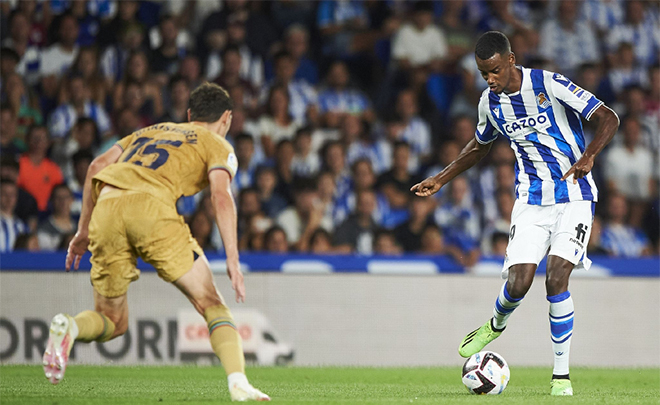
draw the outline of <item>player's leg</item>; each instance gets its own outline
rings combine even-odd
[[[508,280],[504,283],[496,300],[493,312],[493,317],[479,328],[469,333],[463,340],[459,348],[459,354],[463,357],[468,357],[480,351],[488,344],[501,335],[506,327],[508,319],[516,308],[521,304],[522,300],[532,284],[537,265],[532,263],[523,263],[510,266],[508,274]]]
[[[245,375],[245,363],[240,334],[237,330],[231,313],[216,288],[208,262],[202,254],[194,262],[190,271],[174,281],[174,285],[178,287],[191,302],[196,309],[206,320],[209,330],[209,336],[213,350],[220,360],[227,374],[230,393],[232,400],[255,400],[266,401],[271,400],[268,396],[250,385]]]
[[[551,395],[572,395],[573,391],[569,377],[569,359],[570,349],[573,332],[574,308],[573,300],[568,289],[569,279],[575,266],[582,262],[587,269],[591,263],[586,256],[586,247],[589,241],[593,216],[594,203],[587,201],[577,201],[562,205],[562,214],[553,232],[548,260],[546,276],[546,290],[549,303],[549,317],[554,360]]]
[[[493,317],[479,328],[471,332],[464,338],[459,347],[459,354],[464,357],[468,357],[480,351],[489,343],[501,335],[507,324],[508,319],[519,305],[532,284],[535,272],[539,262],[546,253],[550,242],[550,235],[549,226],[552,224],[547,207],[528,205],[517,200],[512,211],[512,223],[509,242],[503,267],[503,273],[508,278],[501,288],[494,306]]]

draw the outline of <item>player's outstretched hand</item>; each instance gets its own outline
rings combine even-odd
[[[239,264],[234,264],[227,261],[227,272],[231,282],[232,282],[232,287],[236,293],[236,302],[239,303],[244,302],[246,293],[244,283],[244,278],[239,266]]]
[[[73,269],[78,270],[81,259],[85,252],[87,251],[89,243],[89,238],[87,233],[77,232],[74,237],[71,241],[68,248],[65,263],[65,267],[66,271],[70,271],[73,263]]]
[[[416,195],[424,197],[433,195],[439,191],[442,185],[433,178],[435,177],[428,177],[428,178],[419,183],[418,183],[411,187],[410,191],[414,192]]]
[[[591,170],[593,166],[594,162],[594,158],[589,156],[583,155],[563,176],[561,179],[563,181],[567,179],[571,175],[573,175],[573,184],[577,183],[578,179],[585,177]]]

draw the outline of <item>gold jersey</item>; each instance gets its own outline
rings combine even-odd
[[[232,146],[227,140],[209,131],[203,127],[189,123],[180,124],[172,123],[161,123],[139,130],[116,143],[124,150],[117,162],[106,167],[94,176],[93,198],[95,202],[103,183],[123,189],[147,193],[167,203],[174,204],[179,197],[193,195],[208,186],[208,174],[211,170],[220,169],[227,171],[233,179],[238,166],[238,162]]]

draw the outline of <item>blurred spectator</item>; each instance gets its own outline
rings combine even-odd
[[[264,240],[264,251],[271,253],[287,253],[289,250],[286,233],[282,227],[275,225],[266,231],[263,238]]]
[[[317,202],[319,210],[323,212],[323,216],[322,223],[328,225],[327,230],[332,231],[335,225],[333,218],[333,215],[336,209],[334,196],[336,187],[332,173],[325,171],[319,174],[315,179],[318,198]]]
[[[306,251],[309,245],[309,239],[314,231],[320,226],[328,230],[332,230],[332,222],[324,217],[324,206],[318,202],[318,193],[313,182],[309,179],[298,179],[295,184],[294,197],[294,206],[287,208],[277,216],[276,223],[285,230],[287,236],[287,240],[294,250],[301,251]]]
[[[185,57],[189,50],[189,44],[187,40],[187,35],[182,31],[177,18],[171,14],[163,14],[160,19],[158,30],[154,30],[155,35],[151,38],[155,49],[151,55],[151,64],[152,70],[161,86],[167,84],[168,78],[176,74],[179,70],[181,60]]]
[[[655,195],[654,170],[653,154],[640,144],[641,137],[639,121],[635,117],[627,116],[622,121],[621,128],[623,132],[623,145],[614,145],[610,147],[605,159],[604,171],[609,193],[620,193],[629,200],[632,208],[630,222],[633,226],[640,226],[651,196]]]
[[[322,165],[322,169],[330,172],[334,177],[336,188],[335,194],[336,198],[339,198],[348,192],[351,186],[351,179],[349,171],[346,164],[346,152],[344,146],[338,141],[328,141],[324,146],[321,151]]]
[[[69,102],[61,105],[52,113],[49,119],[48,126],[51,136],[58,138],[64,138],[73,127],[80,117],[89,117],[96,123],[99,133],[104,134],[111,130],[111,125],[110,119],[103,107],[91,99],[88,91],[85,87],[85,82],[82,76],[76,75],[68,79],[68,84]]]
[[[234,140],[234,144],[236,155],[238,159],[238,168],[233,182],[232,183],[232,189],[236,192],[254,185],[255,179],[255,174],[258,163],[254,158],[254,139],[249,134],[241,133]]]
[[[444,58],[450,66],[460,61],[464,55],[471,54],[475,38],[475,33],[466,22],[466,13],[468,6],[466,0],[455,0],[442,3],[443,10],[439,24],[442,31],[445,34],[447,46],[447,54]]]
[[[491,234],[490,240],[492,248],[491,249],[491,255],[500,258],[504,258],[506,255],[506,251],[508,244],[509,238],[509,234],[505,232],[495,232]]]
[[[351,188],[348,192],[336,199],[335,204],[335,209],[333,214],[334,222],[338,224],[345,220],[349,215],[355,211],[356,207],[357,193],[363,190],[373,190],[376,183],[376,177],[370,161],[366,159],[360,159],[353,163],[351,167],[351,175],[353,183]],[[381,194],[376,194],[377,206],[374,212],[373,219],[377,224],[381,224],[383,214],[388,208],[387,200]]]
[[[147,56],[145,52],[138,51],[130,54],[126,63],[126,71],[122,81],[117,83],[114,87],[113,98],[113,109],[117,111],[127,107],[126,102],[131,100],[142,105],[140,115],[147,115],[153,118],[160,117],[163,113],[163,109],[161,92],[157,84],[150,79],[150,74]],[[133,92],[127,98],[126,94],[130,85],[134,85]],[[133,106],[133,111],[138,112]]]
[[[624,5],[625,1],[615,0],[587,0],[580,3],[580,17],[582,23],[592,23],[598,30],[601,34],[605,34],[614,26],[623,22],[624,16]]]
[[[511,214],[514,206],[515,200],[514,196],[511,190],[503,188],[499,188],[496,193],[496,199],[497,215],[491,220],[485,223],[481,247],[484,252],[496,255],[495,251],[497,247],[493,243],[496,234],[502,233],[508,236],[511,225]]]
[[[308,116],[313,122],[315,119],[314,114],[318,112],[316,111],[317,97],[317,92],[309,83],[302,79],[294,79],[296,68],[296,63],[292,56],[285,52],[281,52],[274,56],[275,76],[267,86],[265,86],[262,92],[262,99],[266,99],[267,95],[271,94],[271,88],[275,86],[282,86],[288,89],[289,97],[289,111],[295,120],[301,123],[307,122]]]
[[[317,153],[313,153],[311,148],[312,136],[310,127],[305,127],[297,130],[294,140],[295,155],[292,162],[292,169],[295,175],[306,177],[310,177],[315,175],[320,171],[321,161]]]
[[[59,78],[64,75],[76,59],[80,47],[76,43],[79,32],[78,22],[74,16],[70,14],[65,14],[61,16],[59,23],[58,39],[55,43],[43,51],[41,56],[40,71],[41,77],[53,75]]]
[[[15,215],[15,210],[18,199],[18,188],[16,184],[10,180],[3,178],[0,182],[1,186],[0,201],[0,211],[2,230],[0,234],[0,252],[5,253],[13,250],[17,236],[21,234],[28,233],[29,229],[23,221]]]
[[[294,24],[288,27],[284,35],[284,48],[292,57],[296,62],[297,68],[293,78],[304,80],[313,85],[317,85],[319,80],[318,75],[318,69],[316,64],[313,60],[308,58],[309,46],[309,31],[302,25],[298,24]],[[270,80],[272,73],[266,75]],[[269,64],[271,72],[272,70],[272,64]]]
[[[374,236],[374,244],[373,249],[375,254],[385,255],[392,256],[400,255],[403,253],[403,249],[401,247],[398,243],[393,232],[389,230],[385,230],[381,229],[376,232]]]
[[[442,66],[443,60],[448,54],[448,45],[443,31],[433,23],[433,3],[429,1],[416,1],[414,8],[412,22],[402,25],[396,34],[392,46],[392,57],[397,63],[399,69],[424,68],[430,71],[439,71]]]
[[[180,75],[175,75],[170,79],[169,84],[170,97],[169,98],[170,103],[164,115],[156,121],[165,122],[184,123],[188,122],[188,115],[187,117],[188,106],[191,90],[187,81]]]
[[[50,197],[50,202],[52,210],[52,214],[43,222],[39,226],[37,230],[40,249],[44,251],[53,251],[57,249],[62,239],[65,235],[75,233],[77,226],[71,215],[71,206],[73,201],[72,194],[68,187],[64,184],[59,184],[53,188],[52,194]]]
[[[294,199],[292,194],[294,177],[292,167],[292,162],[295,155],[295,150],[291,141],[287,139],[283,139],[277,144],[275,156],[275,167],[278,178],[276,191],[287,199],[288,203],[292,203]]]
[[[332,242],[332,237],[330,233],[326,230],[322,228],[317,228],[312,234],[310,238],[309,249],[309,253],[316,254],[329,254],[334,253]]]
[[[426,225],[422,232],[421,237],[421,243],[418,252],[425,254],[440,255],[445,253],[445,249],[443,237],[441,229],[436,225],[431,223]]]
[[[99,20],[100,19],[88,12],[89,1],[73,1],[70,2],[68,11],[77,19],[79,27],[79,32],[77,40],[77,44],[80,46],[90,46],[96,41],[96,37],[99,31],[100,25]]]
[[[86,89],[90,92],[90,98],[100,105],[105,105],[108,93],[107,89],[107,85],[100,71],[98,60],[99,56],[97,49],[93,47],[82,47],[79,52],[78,55],[71,68],[71,72],[75,75],[79,75],[83,77]],[[66,86],[63,86],[60,93],[61,101],[69,98]]]
[[[72,193],[73,200],[71,207],[71,213],[75,220],[79,218],[82,208],[82,200],[85,181],[88,169],[94,157],[94,155],[88,149],[82,149],[73,154],[72,159],[73,171],[73,175],[68,179],[67,184]]]
[[[261,117],[257,123],[255,139],[259,139],[267,156],[273,156],[275,147],[282,139],[293,140],[295,134],[300,126],[300,122],[295,120],[290,111],[290,94],[285,86],[274,86],[270,90],[266,106],[266,112]]]
[[[644,67],[637,64],[634,57],[633,48],[633,44],[622,42],[619,46],[616,59],[616,65],[611,68],[607,77],[608,83],[615,95],[619,95],[626,87],[634,85],[644,87],[648,87],[648,80],[647,71]]]
[[[53,146],[51,155],[54,162],[58,164],[61,169],[65,179],[70,179],[74,173],[72,157],[75,153],[81,150],[87,150],[93,153],[96,148],[99,137],[96,124],[91,118],[81,117],[76,122],[71,131],[70,135],[63,139],[58,139]]]
[[[398,189],[402,191],[409,191],[410,187],[414,184],[414,178],[409,170],[410,154],[410,146],[404,141],[398,141],[393,144],[392,159],[392,168],[378,177],[377,188],[381,188],[383,184],[394,183]]]
[[[185,56],[181,62],[179,73],[187,82],[190,89],[194,89],[199,86],[202,82],[201,75],[201,69],[200,62],[197,56],[193,54],[189,54]]]
[[[5,80],[8,75],[11,74],[16,73],[17,67],[20,60],[19,55],[13,50],[7,47],[2,46],[0,49],[0,83]]]
[[[435,211],[435,220],[438,225],[442,227],[445,232],[448,251],[460,264],[469,267],[475,264],[479,257],[479,217],[469,198],[469,184],[466,177],[460,176],[455,178],[449,184],[449,188],[446,201],[440,205]]]
[[[133,53],[139,52],[142,48],[144,37],[144,33],[142,25],[138,23],[129,23],[121,33],[120,41],[112,44],[106,48],[101,57],[100,64],[100,69],[109,87],[110,87],[124,79],[127,73],[129,58]]]
[[[481,18],[479,20],[476,27],[479,32],[484,32],[494,30],[501,31],[508,35],[517,30],[525,31],[530,35],[534,34],[530,26],[531,21],[530,4],[529,2],[510,0],[490,0],[481,2],[476,6],[481,8],[480,13]]]
[[[566,75],[573,75],[581,63],[590,62],[597,62],[600,58],[600,47],[595,33],[591,25],[578,22],[578,3],[574,0],[562,0],[559,4],[559,8],[556,19],[550,19],[542,27],[540,33],[539,54],[546,59],[554,62],[560,72]]]
[[[41,69],[41,62],[42,54],[40,48],[31,43],[30,38],[30,22],[27,15],[20,11],[16,11],[11,14],[9,21],[9,32],[10,36],[2,41],[2,46],[14,51],[18,59],[15,72],[21,75],[30,86],[36,85],[39,80]],[[4,53],[3,59],[8,55]]]
[[[407,142],[410,147],[410,158],[408,166],[411,171],[415,172],[419,169],[421,164],[425,163],[429,157],[432,149],[430,129],[429,125],[419,115],[419,109],[415,95],[412,90],[402,90],[397,97],[396,112],[401,118],[405,127],[403,131],[400,135],[400,139]]]
[[[607,45],[612,61],[614,61],[613,55],[618,49],[621,43],[629,43],[634,45],[634,53],[638,65],[647,66],[658,62],[658,48],[660,48],[660,29],[658,26],[657,18],[649,8],[652,7],[651,3],[637,0],[629,0],[624,2],[625,6],[625,23],[610,26],[609,33],[607,37]]]
[[[252,220],[255,216],[259,216],[262,214],[258,191],[254,188],[249,187],[241,190],[238,197],[238,233],[239,239],[244,238],[250,231],[252,224]]]
[[[56,185],[63,183],[64,179],[60,168],[52,161],[46,157],[50,144],[49,136],[46,128],[42,126],[36,126],[29,129],[26,139],[28,150],[19,160],[19,174],[17,184],[31,194],[37,202],[38,207],[41,212],[46,211],[49,199],[52,191]]]
[[[626,88],[623,95],[624,104],[620,110],[619,116],[624,116],[628,115],[638,119],[641,129],[641,144],[652,152],[657,152],[660,146],[660,111],[654,111],[653,106],[649,101],[653,100],[652,96],[647,98],[647,93],[641,87],[632,85]]]
[[[0,145],[3,154],[11,155],[14,158],[20,155],[25,148],[25,143],[20,140],[17,136],[17,119],[13,109],[9,103],[3,103],[0,107]]]
[[[259,192],[259,196],[261,203],[261,208],[266,215],[271,218],[275,218],[281,211],[285,209],[288,204],[286,198],[276,191],[277,183],[277,175],[274,167],[262,165],[256,170],[256,187]]]
[[[347,65],[341,61],[337,61],[330,65],[326,79],[326,88],[320,92],[318,96],[319,111],[321,115],[321,121],[332,127],[337,125],[331,125],[340,121],[344,115],[349,114],[357,115],[371,122],[375,118],[368,99],[364,93],[357,89],[350,87],[350,74]],[[328,117],[333,114],[337,117]]]
[[[257,96],[257,88],[248,80],[243,77],[241,72],[242,56],[238,47],[234,46],[226,46],[222,55],[222,70],[219,76],[213,81],[226,89],[231,89],[239,87],[243,90],[244,94],[242,99],[248,98],[252,99]],[[241,100],[237,104],[241,105],[245,103],[245,100]]]
[[[339,57],[347,57],[363,50],[364,48],[363,37],[365,32],[368,27],[368,13],[363,3],[356,1],[324,0],[319,3],[317,14],[317,25],[323,39],[323,53],[328,56]]]
[[[17,237],[14,246],[14,251],[20,251],[39,252],[40,250],[39,242],[38,237],[36,233],[30,233],[28,234],[22,234]]]
[[[7,75],[6,79],[3,83],[3,89],[6,93],[8,105],[10,105],[17,120],[17,125],[16,129],[17,135],[23,138],[28,128],[33,125],[43,125],[43,118],[39,106],[38,100],[25,84],[20,75],[16,73],[12,73]]]
[[[16,215],[27,225],[30,231],[35,231],[38,223],[38,216],[39,212],[36,200],[33,196],[22,188],[18,186],[17,195],[17,203],[14,210]],[[19,163],[13,156],[4,154],[0,159],[0,179],[6,180],[16,184],[18,180],[19,172]]]
[[[335,245],[338,252],[345,253],[371,254],[373,251],[374,236],[377,229],[377,226],[373,219],[373,214],[376,208],[376,195],[374,191],[370,190],[362,190],[357,193],[356,200],[356,212],[348,216],[346,220],[339,225],[335,231],[333,243]]]
[[[351,115],[347,115],[342,124],[342,130],[341,137],[344,143],[347,147],[347,158],[348,164],[352,165],[357,161],[363,159],[367,159],[371,162],[371,166],[375,172],[379,174],[391,168],[391,146],[388,140],[377,141],[370,131],[370,127],[367,123],[356,116]]]
[[[594,216],[591,227],[591,232],[587,249],[589,255],[603,255],[608,254],[608,251],[603,247],[602,242],[602,222],[599,216]]]
[[[214,250],[214,249],[211,243],[211,233],[213,224],[203,209],[199,209],[194,212],[188,222],[192,236],[203,250],[207,251]]]
[[[607,201],[608,219],[603,228],[601,236],[601,246],[612,255],[624,257],[637,257],[650,254],[650,246],[649,241],[645,234],[638,228],[626,224],[626,218],[628,214],[628,208],[626,200],[622,195],[612,194]]]
[[[137,19],[137,13],[140,5],[138,1],[132,0],[122,0],[116,2],[117,10],[115,17],[107,23],[103,24],[97,37],[99,46],[102,48],[115,44],[119,42],[130,26],[138,25],[139,29],[144,33],[144,26]]]
[[[432,215],[435,203],[433,199],[421,197],[413,196],[409,205],[409,219],[394,229],[394,235],[399,245],[407,252],[416,252],[422,247],[422,235],[425,228],[429,223],[432,223]]]

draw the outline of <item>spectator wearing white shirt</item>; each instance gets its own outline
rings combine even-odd
[[[69,92],[70,102],[57,107],[50,117],[48,125],[49,131],[52,137],[57,138],[62,138],[66,136],[76,123],[80,117],[90,117],[96,124],[100,134],[105,135],[111,128],[111,123],[108,115],[100,105],[90,99],[88,93],[84,87],[84,79],[80,76],[75,76],[69,79]]]
[[[310,127],[306,127],[298,130],[295,135],[294,142],[295,154],[292,163],[292,169],[295,176],[310,177],[314,176],[319,172],[321,164],[320,156],[312,151],[312,136]]]
[[[21,234],[29,232],[29,229],[23,221],[15,215],[15,210],[18,198],[18,188],[15,182],[4,178],[1,180],[0,207],[1,230],[0,235],[0,252],[5,253],[13,250],[17,237]]]
[[[77,56],[79,48],[76,42],[79,32],[79,27],[76,18],[69,14],[64,14],[61,18],[58,33],[58,41],[42,52],[40,70],[41,77],[53,75],[59,78],[68,70],[75,60]]]
[[[399,68],[406,70],[411,68],[428,67],[435,72],[441,69],[441,60],[447,56],[448,52],[447,42],[442,30],[433,23],[433,12],[431,2],[420,2],[415,3],[415,8],[413,16],[412,23],[405,24],[396,32],[392,45],[392,57],[396,62]]]
[[[658,50],[660,47],[660,28],[648,8],[651,3],[635,0],[630,0],[625,2],[626,10],[625,24],[620,24],[610,28],[607,40],[607,46],[611,61],[614,62],[614,55],[619,46],[622,42],[633,44],[636,61],[643,66],[648,66],[658,61]]]
[[[632,116],[626,116],[622,121],[623,145],[615,145],[611,147],[606,156],[605,175],[609,192],[616,194],[621,194],[628,199],[631,206],[631,217],[629,222],[635,226],[640,226],[650,200],[655,194],[655,184],[653,180],[654,170],[654,164],[653,153],[640,144],[641,136],[640,124],[637,118]]]
[[[574,73],[580,64],[587,62],[598,62],[600,58],[600,46],[595,33],[589,23],[577,22],[578,4],[573,0],[564,0],[559,4],[558,17],[547,21],[543,26],[540,33],[539,53],[542,57],[555,63],[558,68],[563,74],[570,75]]]
[[[275,146],[283,139],[292,140],[296,132],[300,126],[300,122],[295,120],[290,111],[290,93],[286,87],[278,85],[271,88],[266,105],[266,111],[257,122],[255,130],[258,132],[254,135],[260,142],[267,157],[272,157],[275,152]]]
[[[77,226],[71,215],[71,206],[73,202],[73,197],[69,188],[65,184],[61,184],[54,187],[50,198],[50,202],[53,212],[47,219],[40,224],[37,230],[37,234],[40,248],[45,251],[54,251],[58,249],[62,240],[66,236],[76,232]]]

